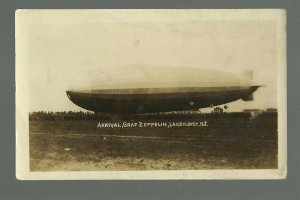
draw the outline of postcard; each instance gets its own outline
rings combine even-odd
[[[279,9],[232,9],[228,10],[184,9],[132,9],[70,10],[22,9],[15,12],[16,76],[16,177],[21,180],[122,180],[207,179],[284,179],[287,175],[287,98],[286,11]]]

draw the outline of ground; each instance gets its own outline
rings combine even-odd
[[[97,127],[99,123],[113,122],[106,120],[74,120],[70,121],[54,120],[30,121],[30,171],[57,171],[122,170],[180,170],[203,169],[266,169],[277,168],[277,113],[264,113],[254,118],[246,114],[204,114],[189,116],[181,116],[163,117],[152,116],[148,118],[143,117],[132,119],[112,119],[115,123],[132,122],[140,122],[144,123],[159,122],[175,123],[182,122],[201,122],[206,121],[207,126],[163,127],[153,127],[109,128]]]

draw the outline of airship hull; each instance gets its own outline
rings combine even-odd
[[[115,113],[145,113],[162,112],[188,110],[197,110],[201,108],[223,104],[241,99],[248,99],[259,86],[220,86],[218,87],[182,87],[160,88],[141,88],[119,89],[84,90],[71,91],[67,91],[67,94],[70,100],[75,104],[87,110],[96,112]]]

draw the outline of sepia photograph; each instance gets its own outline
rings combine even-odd
[[[210,9],[173,9],[65,10],[16,10],[15,17],[16,72],[16,177],[21,180],[91,180],[124,179],[128,180],[173,179],[285,179],[287,174],[286,81],[286,11],[278,9]]]

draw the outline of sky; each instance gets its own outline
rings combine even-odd
[[[248,108],[264,109],[277,106],[278,31],[276,20],[272,18],[257,17],[256,13],[246,15],[242,13],[210,13],[198,11],[147,11],[87,11],[83,12],[77,11],[36,11],[25,13],[23,17],[27,23],[27,32],[26,36],[27,46],[28,85],[29,101],[29,111],[76,111],[83,110],[71,102],[67,97],[65,91],[76,81],[76,77],[81,76],[88,70],[116,70],[123,67],[130,69],[131,66],[140,67],[187,67],[217,69],[239,74],[244,70],[254,70],[254,82],[266,85],[254,92],[254,101],[247,102],[240,100],[227,104],[230,111],[238,111]]]

